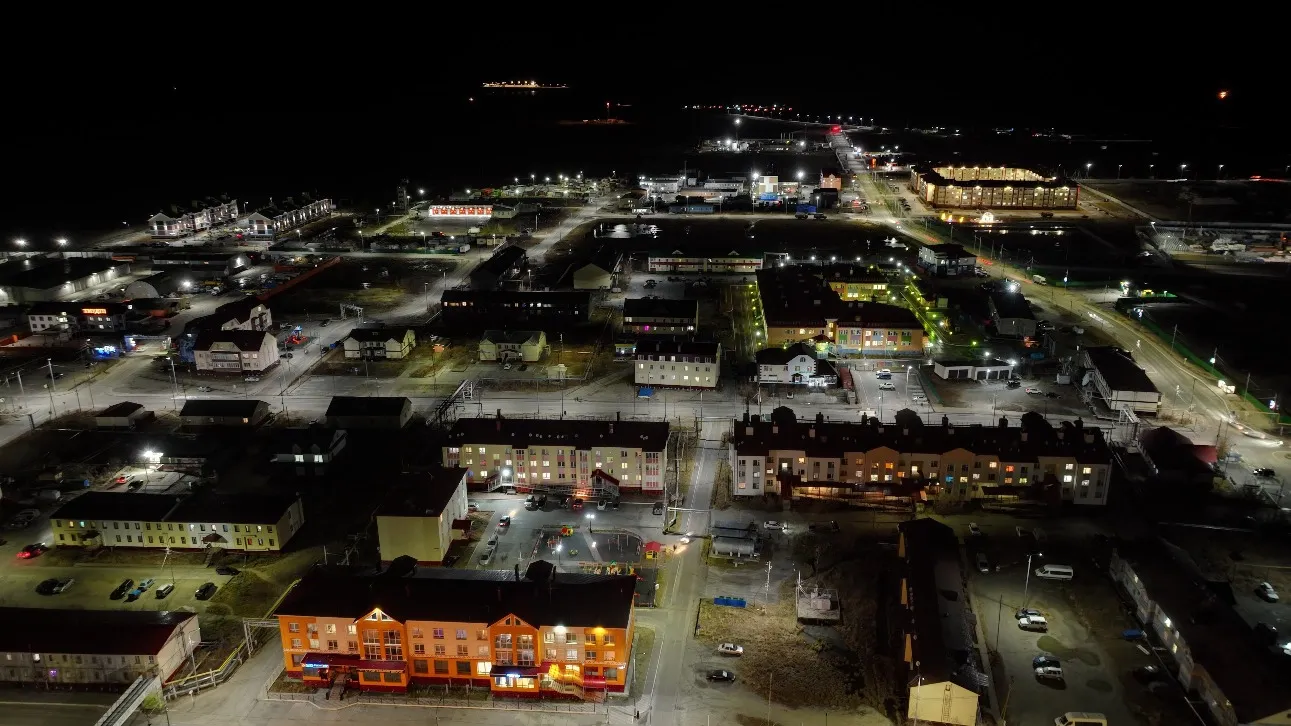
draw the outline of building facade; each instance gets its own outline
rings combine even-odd
[[[1028,496],[1091,506],[1105,505],[1110,487],[1111,455],[1100,429],[1067,424],[1059,428],[919,426],[916,419],[900,424],[867,419],[861,422],[824,422],[823,417],[813,422],[736,421],[730,449],[734,496],[741,497],[782,494],[776,478],[782,474],[794,475],[806,482],[840,483],[853,487],[888,486],[905,481],[923,482],[930,497],[954,501]]]
[[[1081,383],[1082,387],[1093,387],[1106,407],[1114,411],[1124,409],[1140,414],[1155,415],[1159,412],[1161,395],[1144,370],[1134,362],[1129,352],[1116,348],[1103,346],[1081,348],[1078,360],[1085,372]]]
[[[93,686],[123,688],[141,677],[167,680],[189,662],[190,655],[203,642],[196,613],[179,611],[122,611],[0,607],[0,619],[14,626],[0,629],[0,682],[38,686],[43,689]]]
[[[651,253],[648,257],[647,270],[652,273],[676,274],[684,273],[725,274],[751,274],[763,269],[765,256],[760,253],[742,253],[734,250],[722,255],[689,254],[680,250],[668,252]]]
[[[135,311],[130,303],[97,302],[93,303],[48,301],[34,304],[29,310],[27,316],[29,327],[32,333],[100,333],[121,332],[126,330],[128,316],[143,317],[145,313]]]
[[[274,452],[271,457],[271,463],[292,466],[297,476],[324,476],[328,468],[345,449],[348,442],[347,432],[342,429],[331,429],[315,426],[305,428],[291,428],[282,430],[276,438]]]
[[[488,362],[516,360],[527,363],[539,361],[549,348],[544,331],[496,330],[486,330],[479,344],[478,351],[479,360]]]
[[[396,430],[404,428],[412,418],[412,402],[408,397],[388,396],[333,396],[325,413],[325,420],[330,427],[346,429],[385,429]]]
[[[218,426],[248,428],[260,425],[269,415],[268,405],[265,401],[250,399],[188,399],[180,412],[182,424],[186,427]]]
[[[390,571],[372,577],[337,569],[316,568],[291,590],[276,610],[286,671],[313,686],[378,691],[405,691],[410,684],[456,684],[488,689],[496,697],[536,698],[543,695],[602,702],[607,693],[625,691],[634,629],[633,600],[635,575],[564,575],[540,559],[521,570],[497,572],[421,567],[411,576],[397,577]]]
[[[694,300],[679,300],[659,298],[624,299],[623,316],[623,330],[630,335],[650,335],[693,336],[698,327],[698,302]]]
[[[721,346],[717,343],[662,341],[653,340],[639,340],[635,347],[634,381],[637,387],[672,387],[711,390],[716,388],[720,379],[721,363]]]
[[[193,347],[193,354],[196,369],[200,372],[241,374],[262,372],[276,365],[279,360],[276,338],[270,333],[259,331],[235,330],[211,330],[199,333]]]
[[[445,323],[452,325],[481,326],[495,325],[500,319],[519,326],[535,323],[535,327],[545,329],[553,325],[571,325],[585,323],[589,320],[591,301],[590,293],[586,291],[513,291],[457,290],[445,290],[441,298],[441,314]]]
[[[191,211],[183,212],[174,211],[173,214],[158,213],[148,220],[151,236],[156,239],[179,238],[236,221],[239,215],[239,208],[237,200],[211,200]]]
[[[948,243],[932,245],[920,244],[917,249],[917,263],[919,267],[925,274],[937,277],[950,277],[969,276],[975,274],[977,263],[976,256],[967,252],[961,245]]]
[[[815,348],[801,343],[797,343],[783,348],[769,348],[758,351],[756,355],[757,371],[757,383],[764,384],[802,385],[809,387],[825,387],[837,384],[837,372],[829,362],[818,357]]]
[[[305,522],[300,499],[294,495],[256,495],[241,493],[234,496],[201,493],[183,497],[162,494],[87,492],[61,507],[51,515],[53,545],[60,547],[114,547],[164,549],[200,549],[215,548],[246,551],[280,551]]]
[[[288,204],[284,207],[271,206],[252,213],[244,221],[247,237],[252,239],[271,240],[284,233],[313,221],[327,217],[335,210],[331,199],[321,199],[300,205]]]
[[[487,485],[490,489],[513,488],[519,491],[550,491],[591,496],[598,485],[593,474],[600,471],[615,479],[617,489],[645,492],[662,492],[667,468],[667,446],[670,426],[665,422],[552,420],[546,419],[509,419],[499,416],[495,418],[458,419],[454,424],[441,459],[446,467],[466,468],[468,485]]]
[[[999,335],[1019,338],[1034,338],[1037,330],[1037,321],[1029,303],[1020,293],[997,289],[988,296],[988,305],[993,323]]]
[[[345,358],[371,360],[401,359],[407,357],[416,346],[416,334],[412,328],[354,328],[343,342]]]
[[[1080,186],[1062,177],[1045,177],[1029,169],[998,167],[955,167],[951,166],[911,172],[909,187],[922,200],[936,207],[981,209],[1077,209]]]

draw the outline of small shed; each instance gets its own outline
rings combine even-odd
[[[662,548],[661,542],[651,541],[644,544],[644,558],[653,560],[659,558]]]
[[[126,428],[133,429],[139,424],[152,418],[153,412],[134,402],[122,401],[96,413],[95,418],[95,425],[99,428]]]

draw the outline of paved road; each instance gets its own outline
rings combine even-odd
[[[116,699],[115,694],[48,691],[29,689],[25,690],[7,690],[0,694],[0,722],[8,726],[89,726],[97,722]]]

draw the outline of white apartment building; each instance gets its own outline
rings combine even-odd
[[[218,373],[259,373],[277,364],[279,359],[275,335],[267,332],[242,330],[210,330],[199,333],[193,347],[195,367],[198,371]]]
[[[635,349],[634,382],[638,388],[651,387],[672,387],[711,390],[717,387],[720,376],[721,345],[717,343],[702,343],[644,340],[638,340]]]
[[[0,620],[8,625],[0,631],[0,682],[33,684],[42,689],[74,685],[111,684],[118,688],[134,682],[138,677],[168,679],[187,663],[191,654],[202,641],[198,620],[193,612],[142,610],[126,611],[0,607]]]
[[[485,483],[490,490],[512,488],[518,491],[548,491],[589,496],[598,489],[656,492],[662,492],[667,468],[667,444],[670,426],[665,422],[508,419],[499,414],[493,418],[457,419],[451,431],[441,459],[445,467],[466,469],[467,484]]]
[[[1106,505],[1111,471],[1110,452],[1099,429],[1067,424],[1041,431],[1010,427],[901,425],[869,419],[859,422],[823,422],[823,417],[813,421],[799,421],[789,425],[768,421],[735,421],[730,449],[734,496],[787,495],[777,482],[780,474],[795,476],[807,484],[818,481],[874,487],[910,481],[924,482],[930,496],[956,501],[975,499],[1012,498],[1040,493],[1052,486],[1062,500],[1089,506]]]

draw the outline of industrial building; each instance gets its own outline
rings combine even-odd
[[[112,283],[131,273],[131,263],[100,257],[73,257],[58,259],[25,257],[20,260],[11,259],[0,264],[0,305],[9,305],[43,301],[52,301],[83,292],[92,287]]]
[[[664,335],[690,337],[696,333],[698,322],[698,300],[682,300],[653,297],[625,299],[623,309],[623,329],[626,334],[635,335]]]
[[[95,427],[100,428],[116,428],[133,429],[140,424],[149,420],[154,416],[152,411],[135,402],[121,401],[95,413]]]
[[[1080,348],[1078,362],[1086,371],[1081,387],[1092,387],[1107,408],[1113,411],[1126,410],[1139,414],[1157,415],[1160,407],[1161,394],[1143,369],[1136,364],[1129,352],[1111,346],[1096,346]]]
[[[33,304],[27,311],[28,326],[32,333],[100,333],[121,332],[126,330],[128,322],[148,316],[146,311],[135,311],[133,304],[112,302],[74,302],[46,301]]]
[[[53,545],[60,547],[115,547],[165,549],[202,549],[213,548],[247,551],[280,551],[305,522],[301,502],[297,495],[243,492],[227,494],[207,489],[187,496],[144,493],[87,492],[67,502],[51,515]]]
[[[988,380],[1009,379],[1013,368],[1008,362],[996,359],[987,360],[979,362],[968,360],[943,359],[934,361],[933,372],[939,377],[945,380]]]
[[[641,339],[637,341],[634,355],[635,359],[634,382],[638,388],[657,387],[690,388],[704,390],[713,390],[719,385],[721,366],[721,345],[714,342],[685,342]]]
[[[1009,427],[1005,418],[999,426],[923,425],[917,417],[902,417],[901,423],[865,418],[859,422],[826,422],[821,414],[813,421],[735,421],[730,449],[734,496],[741,497],[781,494],[777,479],[780,474],[792,474],[807,482],[839,483],[855,490],[865,487],[889,487],[907,481],[920,483],[929,497],[951,501],[1025,498],[1090,506],[1105,505],[1110,485],[1111,453],[1100,429],[1084,426],[1081,420],[1055,428],[1042,419]]]
[[[502,362],[517,361],[528,363],[539,361],[549,348],[544,331],[504,330],[486,330],[481,339],[478,349],[479,360],[485,362]]]
[[[670,251],[653,252],[648,255],[647,270],[652,273],[751,274],[763,269],[765,257],[764,253],[745,253],[735,250],[731,250],[723,254],[713,254],[691,253],[678,249]]]
[[[427,472],[403,474],[398,480],[384,502],[376,510],[379,549],[384,566],[399,557],[412,557],[421,565],[440,565],[453,541],[468,538],[471,524],[467,517],[466,470],[437,468]]]
[[[445,466],[466,468],[468,486],[483,485],[490,489],[512,488],[524,491],[548,491],[589,497],[598,490],[617,496],[619,489],[643,492],[662,492],[667,462],[668,423],[662,422],[531,419],[511,419],[499,416],[482,418],[460,418],[455,422],[444,447],[442,460]],[[593,476],[598,472],[609,478]]]
[[[67,609],[3,607],[0,611],[0,621],[7,624],[0,631],[0,682],[32,687],[43,692],[58,689],[91,687],[121,689],[141,678],[168,680],[190,661],[192,654],[203,643],[197,615],[193,612],[160,610],[135,610]]]
[[[1001,167],[963,167],[947,166],[921,171],[912,171],[908,187],[922,200],[935,207],[982,209],[1076,209],[1079,193],[1078,185],[1063,177],[1046,177],[1030,169]]]
[[[988,296],[988,305],[992,321],[999,335],[1020,338],[1034,338],[1037,330],[1037,321],[1029,303],[1021,293],[997,287]]]
[[[246,255],[242,254],[213,253],[184,251],[171,251],[152,255],[151,260],[153,267],[160,270],[177,269],[197,271],[201,276],[223,278],[230,277],[250,266],[250,261]]]

